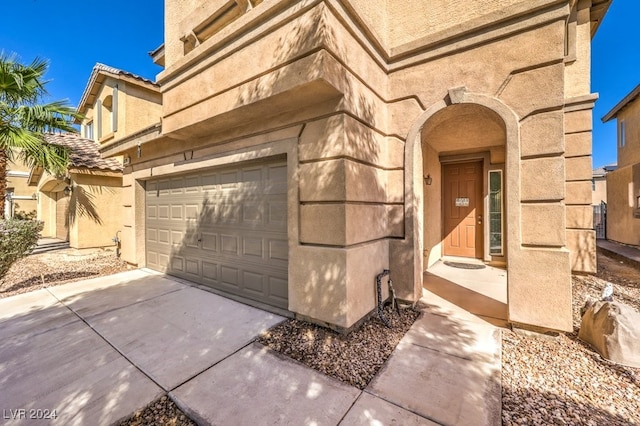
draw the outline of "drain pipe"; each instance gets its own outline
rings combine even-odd
[[[118,235],[122,231],[118,230],[115,235],[112,239],[116,247],[116,254],[117,258],[120,258],[121,254],[120,249],[120,241],[121,241],[118,236]]]
[[[384,276],[390,275],[390,270],[384,268],[383,272],[377,275],[376,278],[377,302],[378,302],[377,307],[377,312],[380,319],[388,328],[392,328],[390,324],[383,314],[383,310],[384,302],[382,299],[382,294],[381,281]],[[392,295],[392,303],[395,304],[395,295]],[[390,289],[393,289],[390,278],[388,281],[390,285]]]

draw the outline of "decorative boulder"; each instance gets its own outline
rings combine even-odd
[[[587,301],[582,311],[581,325],[578,336],[581,340],[591,345],[604,358],[619,364],[640,368],[640,314],[630,306],[618,302],[600,301]]]

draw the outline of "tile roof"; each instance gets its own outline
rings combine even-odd
[[[593,177],[605,177],[608,172],[613,171],[617,169],[617,163],[614,163],[593,169],[592,174]]]
[[[100,63],[96,63],[92,70],[91,74],[79,102],[77,109],[80,112],[91,95],[92,88],[97,81],[100,74],[111,74],[115,76],[124,76],[132,78],[139,81],[144,84],[156,88],[156,90],[160,87],[159,84],[151,80],[127,71],[126,71]]]
[[[64,146],[70,148],[70,158],[71,166],[74,167],[115,171],[122,171],[123,167],[118,160],[111,158],[106,159],[102,158],[99,151],[100,145],[96,142],[92,140],[83,138],[78,135],[67,133],[61,134],[45,134],[45,138],[46,142],[57,145]]]

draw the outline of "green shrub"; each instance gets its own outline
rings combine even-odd
[[[16,211],[14,212],[13,219],[22,220],[35,220],[37,216],[37,214],[36,210],[32,210],[28,212],[24,211]]]
[[[1,280],[14,262],[30,253],[36,246],[39,235],[44,226],[43,222],[30,220],[22,220],[11,219],[7,220],[0,220],[0,278]]]

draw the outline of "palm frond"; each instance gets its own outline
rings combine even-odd
[[[45,141],[43,133],[58,131],[77,133],[77,129],[73,125],[74,120],[80,120],[84,118],[65,100],[41,104],[41,100],[46,93],[46,81],[44,76],[48,68],[48,61],[37,57],[29,64],[25,65],[18,61],[17,56],[0,53],[0,150],[4,151],[9,158],[19,157],[30,167],[38,166],[53,174],[64,174],[69,163],[69,152],[65,147],[49,144]]]

